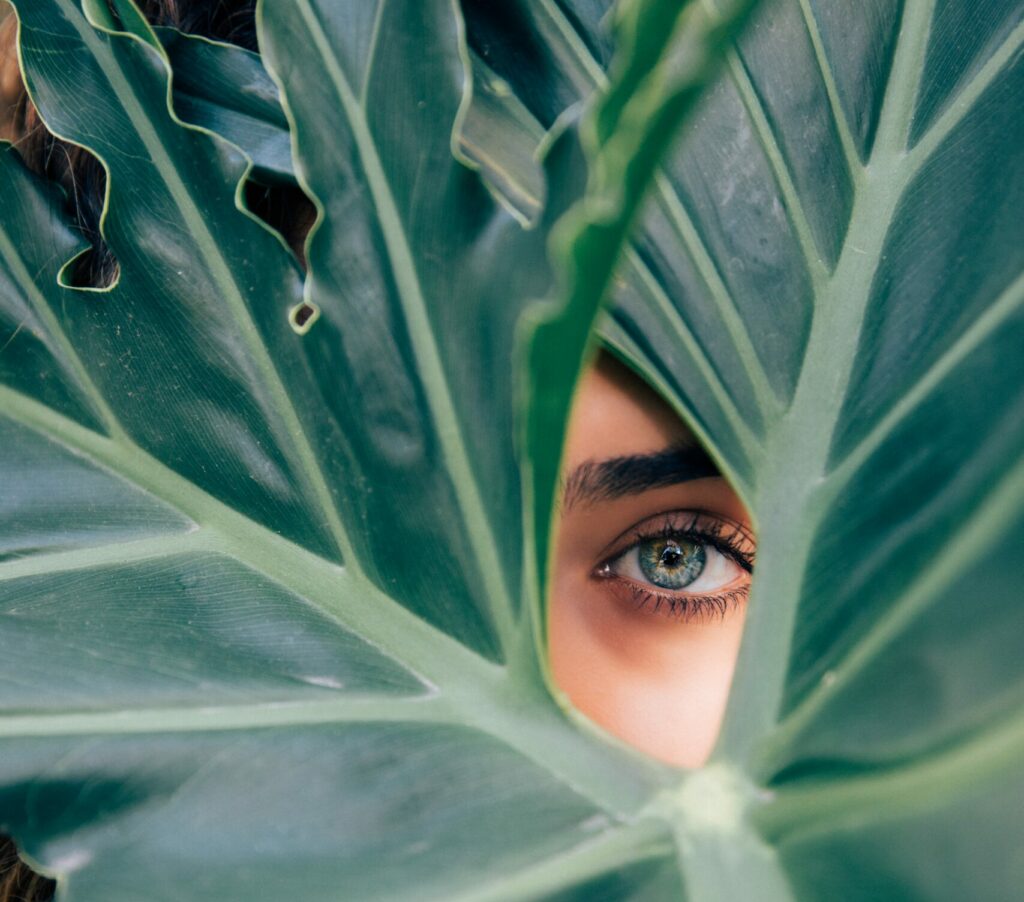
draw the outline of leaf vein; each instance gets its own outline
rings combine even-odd
[[[196,236],[196,246],[237,323],[278,413],[284,422],[300,464],[316,500],[327,519],[331,533],[347,565],[354,571],[359,570],[359,563],[333,501],[324,476],[295,409],[248,309],[244,294],[220,249],[186,183],[180,176],[131,82],[111,58],[112,54],[80,15],[68,17],[106,78],[145,147],[190,233]],[[174,114],[170,99],[170,79],[168,75],[168,111],[177,126],[191,132],[208,133],[181,121]],[[134,36],[124,34],[120,38],[147,46]]]
[[[486,588],[492,618],[505,650],[511,648],[515,640],[512,618],[513,605],[498,552],[498,547],[481,498],[428,312],[414,258],[371,131],[346,76],[334,56],[322,25],[308,0],[302,0],[299,9],[313,46],[322,60],[351,126],[357,150],[377,212],[401,304],[407,318],[407,330],[419,368],[432,416],[449,470],[470,546],[479,565],[480,577]]]

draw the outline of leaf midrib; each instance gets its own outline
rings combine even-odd
[[[939,563],[923,579],[908,587],[883,619],[832,669],[833,679],[826,685],[820,684],[798,707],[788,714],[770,743],[772,749],[782,748],[806,727],[821,708],[885,648],[898,632],[944,584],[952,579],[969,558],[968,548],[978,553],[992,536],[986,518],[1000,524],[1010,515],[1009,501],[1024,497],[1024,469],[1018,467],[1001,481],[977,514],[963,524],[945,552],[935,556]],[[871,456],[912,412],[925,402],[942,380],[1024,305],[1024,276],[1017,276],[952,343],[849,453],[833,467],[817,493],[817,505],[822,509],[837,497]],[[975,101],[1002,70],[1024,38],[1024,25],[1017,27],[959,95],[945,119],[933,125],[913,150],[905,154],[889,152],[890,165],[902,167],[893,205],[894,210],[909,184],[929,159],[922,147],[933,153],[950,132],[971,110],[970,102]],[[913,97],[904,95],[903,109],[910,110]],[[903,131],[891,125],[890,132],[897,136]]]
[[[814,318],[792,404],[768,443],[765,458],[766,471],[756,509],[773,530],[762,536],[759,551],[759,579],[755,580],[740,653],[716,754],[749,765],[759,743],[773,730],[780,715],[797,608],[816,531],[827,510],[821,494],[834,434],[843,409],[841,402],[859,351],[859,338],[888,229],[878,225],[890,223],[914,171],[907,172],[905,146],[913,105],[921,78],[935,0],[909,6],[897,41],[871,159],[860,180],[839,260],[816,303]],[[845,337],[838,347],[833,339],[837,334]]]

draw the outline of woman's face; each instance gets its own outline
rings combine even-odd
[[[755,546],[747,511],[687,428],[665,404],[633,374],[607,356],[601,356],[584,378],[570,418],[549,619],[550,658],[555,680],[579,710],[622,740],[664,761],[681,766],[697,766],[707,759],[718,733],[740,642]]]

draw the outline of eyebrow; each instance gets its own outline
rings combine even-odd
[[[578,504],[613,500],[622,496],[639,494],[654,489],[707,477],[719,476],[720,472],[705,450],[698,445],[672,446],[664,451],[649,454],[625,456],[596,461],[587,461],[574,468],[563,482],[562,509],[567,510]]]

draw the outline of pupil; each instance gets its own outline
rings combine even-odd
[[[683,560],[684,555],[677,545],[670,545],[666,547],[661,556],[661,564],[667,567],[676,567]]]

